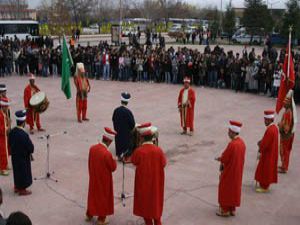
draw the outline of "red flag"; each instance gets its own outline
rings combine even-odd
[[[281,82],[278,94],[277,102],[276,107],[276,113],[278,114],[280,110],[281,110],[283,106],[283,102],[289,90],[293,88],[295,84],[295,75],[293,59],[293,58],[288,45],[287,49],[283,67],[283,73],[281,78]],[[290,58],[289,56],[290,53]],[[289,61],[290,59],[290,63]],[[289,72],[288,70],[289,68]]]

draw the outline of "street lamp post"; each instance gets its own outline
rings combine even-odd
[[[119,0],[119,35],[120,45],[122,41],[122,16],[123,18],[122,11],[122,0]]]

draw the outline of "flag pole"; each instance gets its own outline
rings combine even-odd
[[[289,84],[290,74],[290,65],[291,49],[291,38],[292,26],[290,26],[289,29],[289,41],[288,46],[289,44],[288,49],[288,60],[287,75],[287,80],[286,78],[287,85]]]

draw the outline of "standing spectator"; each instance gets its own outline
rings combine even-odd
[[[139,54],[137,60],[137,76],[138,76],[137,80],[139,81],[143,81],[143,60],[142,55]]]
[[[78,27],[75,32],[76,34],[76,40],[79,41],[80,37],[80,29]]]
[[[116,50],[112,51],[111,56],[111,68],[112,80],[118,80],[119,66],[119,59],[116,51],[114,51]]]
[[[108,52],[104,50],[102,58],[103,70],[103,80],[109,80],[110,76],[110,60],[111,60],[109,52]]]
[[[44,77],[48,77],[49,66],[49,62],[50,58],[49,56],[48,49],[43,49],[45,50],[42,50],[41,58],[42,62],[42,76]]]
[[[124,58],[124,54],[125,53],[121,54],[118,61],[119,61],[119,79],[120,81],[124,81],[125,79],[125,65]]]
[[[132,73],[132,81],[135,82],[137,77],[137,69],[136,60],[136,56],[133,52],[133,54],[131,58],[131,66],[130,66]]]
[[[283,72],[282,70],[282,66],[280,63],[275,70],[273,76],[273,81],[272,94],[271,96],[275,98],[277,98],[278,94],[278,92],[280,85],[282,73]]]
[[[130,79],[132,74],[131,73],[131,59],[128,52],[126,52],[124,59],[124,66],[125,64],[124,71],[125,73],[124,80],[127,81]]]
[[[174,56],[172,58],[172,72],[173,80],[173,84],[177,84],[178,68],[178,63],[177,58],[178,57]]]
[[[50,60],[52,68],[52,75],[56,75],[57,77],[58,73],[58,68],[57,63],[58,65],[58,59],[57,50],[52,50],[50,58]]]

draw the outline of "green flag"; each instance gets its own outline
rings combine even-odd
[[[62,75],[61,84],[61,88],[65,95],[67,99],[70,99],[71,97],[71,88],[70,84],[71,68],[73,66],[73,62],[72,57],[69,51],[66,40],[65,35],[63,38],[62,61]]]

